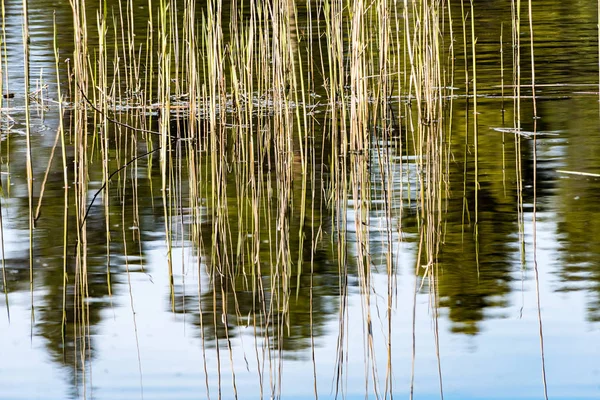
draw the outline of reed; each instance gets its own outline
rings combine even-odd
[[[513,127],[517,132],[521,130],[521,46],[520,42],[521,22],[521,4],[519,0],[511,2],[512,30],[513,58],[513,107],[514,111],[513,118]],[[523,196],[523,190],[522,181],[523,181],[521,160],[522,160],[521,136],[517,134],[514,139],[516,157],[515,169],[517,185],[517,212],[519,223],[519,231],[521,255],[521,262],[523,266],[525,262],[525,250]]]
[[[535,278],[537,314],[539,330],[540,353],[541,359],[541,370],[544,398],[548,400],[548,389],[546,372],[545,353],[544,339],[541,306],[539,273],[537,259],[537,162],[538,158],[537,153],[537,120],[539,117],[537,111],[536,88],[534,49],[533,16],[532,15],[532,1],[528,0],[528,14],[530,37],[531,65],[531,84],[533,108],[534,129],[533,142],[533,189],[532,234],[533,263]]]
[[[439,323],[439,255],[445,240],[448,203],[451,196],[455,138],[454,100],[465,101],[464,148],[462,171],[463,230],[472,229],[479,268],[480,191],[479,142],[476,9],[473,1],[460,3],[460,21],[454,21],[459,5],[441,2],[340,0],[208,1],[204,9],[194,0],[147,2],[147,26],[136,26],[136,2],[129,0],[110,10],[107,1],[99,1],[96,14],[87,13],[85,0],[70,0],[76,37],[66,82],[72,101],[71,144],[61,117],[55,140],[61,147],[64,193],[63,331],[67,322],[68,212],[74,202],[78,230],[75,254],[75,303],[80,364],[85,370],[91,346],[88,297],[88,226],[91,165],[100,162],[102,186],[91,199],[102,198],[108,297],[113,297],[111,251],[120,235],[136,341],[138,336],[129,255],[143,255],[140,201],[145,170],[150,194],[159,189],[166,251],[165,273],[169,282],[169,307],[174,314],[198,307],[207,397],[222,397],[227,373],[236,398],[240,366],[234,365],[236,326],[251,327],[260,395],[281,396],[285,351],[293,331],[294,303],[308,292],[310,344],[315,394],[317,398],[315,286],[319,279],[314,253],[325,247],[337,264],[337,337],[335,394],[346,393],[349,359],[362,356],[365,393],[387,398],[394,394],[393,327],[399,263],[393,252],[404,238],[406,210],[414,209],[417,247],[414,273],[411,399],[415,376],[417,296],[425,286],[428,291],[437,360],[440,396],[444,395]],[[520,0],[512,1],[514,129],[521,130]],[[350,355],[350,281],[355,278],[361,295],[361,329],[364,352]],[[520,237],[524,245],[524,218],[520,136],[514,135]],[[373,283],[380,259],[386,274],[385,316],[380,316]],[[503,27],[500,39],[502,110],[504,114]],[[457,63],[464,71],[464,88],[455,89]],[[38,212],[30,215],[30,246],[33,250],[33,223],[43,203],[40,195]],[[188,301],[188,285],[197,285],[197,305]],[[531,54],[533,50],[532,1],[528,3]],[[378,341],[385,343],[385,365],[377,360]],[[28,158],[29,200],[33,198],[31,154]],[[55,32],[56,75],[63,76],[59,61],[59,50]],[[190,282],[188,260],[191,253],[197,279]],[[74,166],[68,167],[66,148],[74,147]],[[58,90],[59,114],[65,113],[64,94]],[[535,68],[533,55],[531,61],[535,117]],[[138,342],[138,366],[142,388],[142,358]],[[144,41],[134,35],[139,29],[148,32]],[[208,355],[211,340],[215,341],[215,358]],[[94,14],[96,27],[91,29],[86,18]],[[373,328],[385,318],[381,335]],[[216,394],[208,378],[216,375]],[[31,260],[30,275],[32,296],[34,273]],[[3,286],[7,297],[6,275],[3,268]],[[121,232],[110,231],[117,222]]]
[[[33,235],[34,223],[33,194],[33,176],[31,138],[30,109],[30,71],[29,67],[30,57],[29,17],[27,0],[23,0],[22,5],[22,25],[23,59],[24,69],[23,74],[25,97],[25,122],[26,144],[26,162],[28,203],[29,249],[29,278],[31,298],[31,320],[32,332],[35,319],[34,296],[34,273],[33,269],[34,259],[34,233]]]
[[[0,5],[1,19],[1,38],[0,53],[3,55],[4,63],[0,63],[0,109],[4,108],[4,89],[6,86],[6,93],[8,96],[8,63],[6,39],[6,15],[4,2]],[[0,247],[2,259],[1,263],[2,273],[2,284],[6,306],[7,316],[10,322],[10,313],[8,281],[6,274],[4,228],[4,222],[2,204],[2,202],[0,198]],[[0,114],[1,118],[0,123],[5,129],[4,114]],[[0,181],[0,186],[2,193],[3,198],[5,194],[4,184],[3,186]],[[2,151],[2,147],[0,142],[0,155]],[[6,160],[7,167],[9,164],[9,160]],[[10,181],[8,181],[8,186],[10,186]],[[10,143],[7,139],[7,147],[9,142]]]
[[[65,134],[65,128],[63,122],[63,98],[61,85],[60,56],[59,58],[60,50],[58,46],[56,16],[54,13],[53,18],[53,49],[55,64],[55,70],[57,81],[57,93],[60,117],[58,130],[57,134],[60,138],[63,179],[64,193],[63,201],[64,205],[63,212],[63,250],[62,287],[63,287],[62,296],[61,338],[63,347],[65,347],[67,324],[67,298],[68,270],[68,232],[69,188],[69,178],[67,162]]]
[[[106,184],[103,196],[105,232],[106,242],[106,279],[108,286],[108,294],[112,297],[111,274],[110,268],[111,260],[110,248],[111,240],[110,228],[111,224],[110,214],[109,177],[109,135],[106,128],[109,124],[108,117],[110,99],[108,89],[111,86],[108,67],[109,59],[108,60],[106,37],[108,31],[107,20],[107,5],[104,1],[96,14],[98,38],[97,63],[96,70],[98,86],[101,90],[99,94],[100,98],[96,104],[101,112],[100,133],[99,131],[103,176],[103,180]]]

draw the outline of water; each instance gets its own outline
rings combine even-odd
[[[168,274],[165,220],[158,158],[144,157],[113,180],[108,200],[100,194],[88,214],[87,306],[76,305],[74,186],[69,191],[67,266],[69,282],[63,291],[63,239],[64,193],[60,145],[51,156],[59,120],[56,103],[33,107],[32,138],[34,153],[34,206],[39,198],[47,165],[52,162],[34,235],[32,292],[29,277],[29,243],[20,2],[6,2],[8,90],[15,98],[2,103],[11,119],[2,116],[2,218],[8,294],[0,300],[0,399],[131,398],[257,398],[280,394],[284,398],[336,397],[359,398],[384,396],[389,338],[393,391],[395,397],[409,397],[414,336],[414,396],[418,399],[440,398],[440,369],[445,399],[543,399],[539,312],[542,318],[545,370],[550,399],[591,399],[600,397],[600,276],[598,230],[600,178],[563,172],[599,173],[599,122],[596,5],[546,0],[533,4],[538,117],[535,121],[530,98],[521,102],[523,132],[537,132],[535,253],[533,223],[534,167],[532,135],[522,134],[517,147],[513,126],[514,109],[509,86],[501,98],[499,42],[502,23],[506,86],[511,82],[510,2],[476,5],[479,147],[479,236],[467,222],[475,218],[474,193],[473,101],[458,97],[453,101],[448,190],[443,199],[443,226],[433,298],[423,268],[415,275],[419,244],[417,158],[406,151],[412,140],[400,147],[374,134],[371,145],[369,235],[372,269],[369,294],[373,341],[372,353],[368,352],[365,297],[356,259],[361,243],[356,231],[354,205],[350,200],[346,210],[334,209],[321,187],[332,181],[326,140],[322,157],[321,140],[328,128],[325,107],[316,108],[319,123],[314,131],[317,165],[314,181],[308,181],[308,197],[301,189],[302,170],[295,161],[292,201],[297,211],[303,196],[307,198],[304,238],[301,242],[299,212],[292,210],[289,219],[290,256],[295,269],[302,248],[302,274],[292,273],[289,299],[269,285],[281,285],[280,277],[269,275],[268,261],[277,245],[277,183],[267,166],[259,184],[268,194],[259,199],[262,279],[243,256],[254,238],[248,223],[252,211],[251,194],[238,192],[235,179],[248,178],[247,163],[232,163],[227,182],[227,215],[233,245],[229,253],[237,278],[207,273],[214,265],[211,163],[214,155],[201,151],[198,211],[185,201],[190,195],[188,157],[173,155],[174,163],[181,162],[181,178],[168,189],[185,200],[171,209],[173,285]],[[65,59],[72,55],[71,11],[68,4],[38,1],[30,5],[32,79],[42,76],[45,100],[58,98],[52,46],[52,12],[56,12],[61,53],[61,83],[66,81]],[[114,133],[111,126],[110,172],[147,149],[145,139],[132,145],[131,135]],[[89,172],[88,205],[103,183],[100,149],[96,142]],[[346,221],[348,286],[339,284],[338,221]],[[386,215],[379,147],[391,163],[382,165],[392,186],[390,218]],[[141,43],[146,31],[146,2],[136,9],[136,38]],[[385,258],[390,255],[394,265],[391,319],[387,313],[389,284]],[[523,26],[523,84],[529,84],[528,31]],[[463,57],[458,53],[454,86],[464,90]],[[517,171],[521,160],[523,214],[518,213]],[[341,381],[336,384],[339,337],[344,342]],[[198,246],[191,232],[198,214],[201,229]],[[67,165],[71,168],[75,157],[72,143],[67,144]],[[109,204],[110,243],[106,238],[105,201]],[[156,129],[155,112],[143,121]],[[460,15],[459,5],[453,5],[453,17]],[[374,388],[373,361],[378,369]],[[325,95],[317,81],[316,94]]]

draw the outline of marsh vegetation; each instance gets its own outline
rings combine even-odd
[[[0,233],[5,338],[0,343],[10,375],[0,367],[0,383],[9,398],[394,398],[548,398],[553,392],[568,399],[597,397],[598,322],[600,318],[600,274],[596,194],[600,188],[598,4],[507,0],[494,2],[452,1],[329,0],[209,1],[181,0],[32,2],[3,0],[0,39],[1,172]],[[564,350],[576,341],[582,348]]]

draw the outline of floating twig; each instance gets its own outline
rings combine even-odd
[[[587,176],[592,177],[596,177],[600,178],[600,174],[594,173],[583,172],[575,171],[560,170],[556,170],[557,173],[567,174],[572,175]]]

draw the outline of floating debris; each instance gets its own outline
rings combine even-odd
[[[600,179],[600,174],[594,173],[583,172],[575,171],[560,170],[556,170],[557,174],[558,173],[573,175],[585,176],[592,177],[599,177]]]
[[[493,128],[489,128],[497,132],[515,134],[527,138],[531,138],[535,136],[559,136],[562,132],[557,130],[555,131],[536,131],[538,132],[530,131],[526,131],[516,128],[510,128],[497,127]]]

